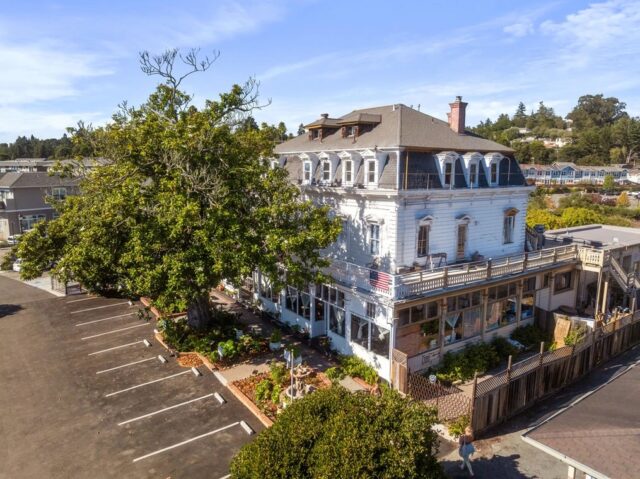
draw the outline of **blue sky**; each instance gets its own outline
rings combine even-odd
[[[602,93],[622,99],[631,115],[640,115],[640,1],[599,1],[416,1],[214,0],[56,1],[2,0],[0,6],[0,141],[12,141],[17,135],[58,136],[79,120],[101,124],[107,121],[122,99],[139,105],[158,81],[140,73],[137,57],[139,51],[160,52],[167,48],[200,47],[204,53],[219,50],[221,55],[210,72],[192,78],[184,85],[199,104],[253,75],[260,81],[262,100],[272,99],[269,107],[255,114],[258,121],[283,122],[294,132],[300,122],[310,122],[325,111],[336,117],[357,108],[394,103],[421,106],[421,110],[445,119],[449,101],[459,94],[468,102],[468,125],[503,112],[512,113],[520,100],[530,108],[542,100],[564,116],[584,93]]]

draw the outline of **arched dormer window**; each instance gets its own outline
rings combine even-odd
[[[418,220],[417,230],[417,234],[416,251],[417,257],[424,257],[428,256],[429,252],[429,240],[432,222],[433,222],[433,216],[428,215]]]
[[[514,242],[515,221],[518,210],[515,208],[509,208],[504,212],[503,225],[503,244],[510,244]]]
[[[303,179],[302,177],[303,184],[311,184],[312,180],[312,163],[310,160],[306,160],[304,161],[303,162]]]
[[[323,160],[321,164],[321,178],[323,183],[329,183],[331,182],[332,174],[331,162],[328,160]]]
[[[496,153],[492,153],[485,155],[485,165],[487,169],[488,177],[488,182],[490,186],[495,186],[499,185],[500,169],[500,163],[503,158],[502,154]]]
[[[455,176],[456,162],[458,158],[458,154],[454,152],[445,152],[437,155],[439,160],[441,177],[442,184],[443,188],[453,188],[455,185]]]

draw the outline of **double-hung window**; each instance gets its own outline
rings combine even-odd
[[[498,164],[496,163],[491,163],[490,170],[490,178],[491,184],[497,184],[498,182]]]
[[[446,162],[444,166],[444,186],[449,188],[452,184],[453,170],[453,164],[449,162]]]
[[[370,254],[375,255],[380,254],[380,225],[376,223],[371,223],[373,224],[369,224],[369,249]]]
[[[60,201],[65,199],[67,195],[67,191],[66,188],[62,187],[57,187],[52,189],[52,195],[55,200],[59,200]]]
[[[469,185],[472,187],[477,185],[477,163],[471,163],[469,167]]]
[[[376,183],[377,176],[376,171],[376,160],[368,160],[367,163],[367,184],[370,185],[375,185]]]
[[[344,181],[345,185],[351,185],[353,182],[353,161],[351,160],[346,160],[344,164]]]
[[[328,161],[324,161],[322,164],[322,180],[325,182],[329,182],[331,179],[331,163]]]
[[[311,183],[311,162],[305,161],[303,164],[303,180],[305,184],[307,184]]]
[[[429,241],[430,225],[426,224],[420,224],[418,228],[417,251],[417,257],[424,257],[428,255],[429,247]]]
[[[503,222],[503,244],[509,244],[514,242],[515,217],[515,214],[505,214]]]

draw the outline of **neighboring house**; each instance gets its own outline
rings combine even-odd
[[[579,166],[571,162],[556,162],[550,165],[528,164],[521,164],[520,167],[526,179],[529,183],[533,183],[541,185],[574,185],[585,184],[600,185],[603,183],[606,176],[613,176],[615,183],[624,183],[630,181],[629,176],[630,170],[619,166]]]
[[[69,159],[61,160],[52,160],[45,158],[19,158],[15,160],[8,160],[0,161],[0,173],[13,172],[52,172],[54,168],[59,162],[61,165],[72,164],[74,167],[78,165],[78,161]],[[90,169],[105,163],[105,159],[91,159],[87,158],[80,161],[83,168]]]
[[[77,192],[78,179],[70,178],[64,178],[44,172],[8,172],[0,175],[0,240],[5,240],[10,236],[22,233],[31,229],[37,222],[47,219],[52,219],[55,213],[53,207],[46,201],[48,197],[59,200]]]

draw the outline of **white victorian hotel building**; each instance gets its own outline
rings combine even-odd
[[[306,133],[277,146],[272,166],[285,168],[306,199],[329,206],[343,222],[342,234],[324,254],[333,261],[328,271],[334,279],[333,284],[311,285],[303,291],[288,287],[283,291],[273,291],[263,277],[256,273],[257,294],[265,310],[279,313],[280,320],[308,331],[311,337],[327,336],[333,348],[344,354],[355,354],[374,366],[381,377],[404,390],[407,371],[416,372],[438,363],[445,352],[462,347],[470,341],[489,340],[495,335],[508,335],[517,325],[532,322],[538,304],[551,311],[558,304],[575,302],[573,272],[575,255],[560,249],[525,254],[525,215],[530,191],[510,148],[465,131],[465,104],[459,96],[451,105],[448,123],[401,104],[357,110],[335,119],[326,114],[306,126]]]

